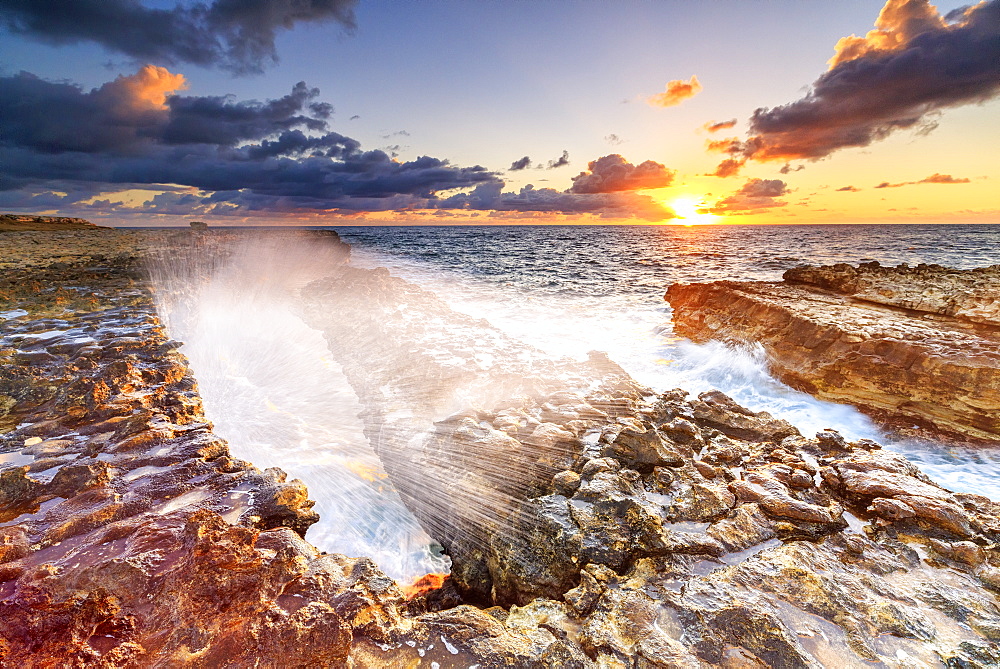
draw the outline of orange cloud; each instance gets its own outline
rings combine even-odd
[[[725,178],[738,175],[745,163],[745,161],[733,159],[726,159],[721,161],[714,172],[709,174],[709,176],[715,176]]]
[[[719,200],[714,206],[707,210],[715,214],[728,214],[748,212],[786,206],[786,202],[777,198],[789,194],[788,186],[784,181],[775,179],[774,180],[755,178],[751,178],[741,188],[729,196]]]
[[[971,183],[970,179],[966,178],[957,178],[947,174],[935,173],[919,181],[902,182],[898,183],[883,182],[874,187],[878,189],[902,187],[903,186],[927,183],[938,184],[956,184]]]
[[[744,151],[744,145],[738,138],[733,137],[716,140],[708,140],[706,143],[706,148],[709,152],[737,154]]]
[[[862,38],[853,36],[840,39],[829,69],[820,76],[801,99],[773,108],[757,108],[749,120],[749,134],[738,155],[756,161],[818,160],[842,149],[868,146],[902,130],[929,133],[935,126],[938,113],[946,109],[990,100],[1000,95],[1000,60],[996,38],[1000,17],[1000,0],[988,0],[942,17],[928,0],[887,0],[874,29]]]
[[[966,178],[956,178],[950,175],[945,174],[935,173],[918,182],[919,183],[957,184],[960,183],[970,183],[970,179]]]
[[[652,106],[663,107],[667,107],[679,105],[683,101],[692,97],[702,90],[702,86],[696,76],[692,75],[690,81],[678,80],[672,80],[667,83],[665,91],[661,93],[654,95],[647,99],[647,103]]]
[[[187,89],[188,85],[184,75],[172,73],[162,66],[146,65],[133,75],[119,77],[101,87],[102,93],[114,98],[119,105],[137,111],[165,110],[167,97],[174,92]]]
[[[732,119],[728,121],[719,122],[709,121],[701,127],[708,132],[713,133],[721,130],[734,128],[737,123],[737,119]]]
[[[917,0],[888,0],[875,23],[875,29],[870,31],[863,37],[853,35],[840,39],[835,46],[835,54],[828,62],[831,69],[842,63],[854,60],[876,51],[889,52],[904,49],[914,37],[928,31],[945,29],[948,25],[934,6],[925,1]]]

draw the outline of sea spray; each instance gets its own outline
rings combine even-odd
[[[628,418],[640,404],[656,399],[603,353],[593,351],[582,360],[553,356],[504,334],[487,321],[456,312],[432,292],[391,275],[386,269],[344,266],[329,277],[311,283],[302,290],[303,315],[308,325],[324,330],[333,357],[341,363],[364,408],[365,431],[405,503],[453,558],[457,585],[472,601],[526,603],[525,593],[504,580],[509,570],[499,556],[532,555],[515,563],[539,570],[528,582],[536,583],[539,595],[558,582],[567,589],[578,567],[561,568],[568,556],[546,557],[532,552],[548,546],[546,520],[536,512],[556,478],[573,479],[575,466],[603,458],[614,432],[628,425],[642,433],[644,428]]]
[[[779,382],[770,374],[764,352],[753,346],[728,346],[718,342],[697,345],[673,335],[670,307],[661,298],[671,280],[778,279],[782,270],[813,256],[824,263],[852,259],[858,244],[879,247],[880,260],[937,261],[963,268],[996,262],[996,256],[983,251],[982,238],[999,234],[987,226],[973,226],[944,246],[932,243],[939,230],[933,226],[913,226],[913,240],[871,234],[871,230],[833,229],[825,225],[822,231],[794,227],[778,230],[706,230],[700,239],[674,230],[587,228],[573,231],[571,243],[543,229],[495,230],[489,234],[463,229],[430,231],[411,229],[395,232],[352,230],[346,236],[355,241],[352,263],[367,266],[386,266],[397,275],[433,291],[457,312],[484,319],[506,334],[552,355],[568,355],[580,359],[591,349],[604,351],[634,378],[660,392],[677,387],[694,394],[718,388],[754,411],[765,411],[793,423],[806,436],[831,427],[850,439],[869,438],[907,456],[934,479],[954,490],[1000,498],[1000,450],[957,446],[933,441],[898,440],[878,428],[870,418],[853,407],[822,401]],[[462,244],[464,237],[475,234],[479,245],[473,250]],[[433,234],[442,253],[428,254],[427,245]],[[670,244],[650,244],[662,236],[671,237]],[[773,263],[772,246],[785,252]],[[700,257],[708,252],[715,258],[710,264]],[[581,237],[591,242],[581,249]],[[585,268],[575,278],[571,270]],[[925,255],[914,256],[914,246]],[[840,241],[831,247],[831,235]],[[532,259],[518,254],[531,251]]]
[[[260,232],[251,234],[215,233],[188,235],[180,247],[151,261],[150,272],[160,314],[172,337],[184,341],[183,349],[198,381],[207,416],[214,422],[216,433],[227,439],[233,454],[262,468],[277,466],[306,483],[321,520],[308,531],[308,539],[320,549],[352,556],[371,556],[388,575],[406,584],[428,573],[447,572],[448,563],[397,496],[364,435],[358,400],[339,367],[331,358],[322,334],[304,323],[294,311],[297,288],[324,275],[343,260],[344,250],[326,236]]]

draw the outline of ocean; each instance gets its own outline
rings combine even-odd
[[[424,288],[455,311],[472,317],[481,326],[450,328],[446,319],[426,323],[428,341],[448,341],[467,348],[494,337],[497,332],[545,357],[584,359],[589,351],[603,351],[639,381],[658,391],[680,388],[694,394],[718,388],[754,411],[767,411],[796,425],[804,435],[833,427],[850,439],[871,438],[909,457],[939,483],[955,491],[972,492],[1000,500],[1000,450],[891,440],[855,408],[818,401],[771,378],[760,349],[732,349],[715,342],[698,346],[673,334],[670,308],[662,296],[670,283],[723,280],[779,280],[784,270],[800,264],[878,261],[886,265],[932,263],[966,269],[1000,263],[1000,225],[840,225],[836,226],[607,226],[333,227],[352,247],[351,262],[362,267],[386,267],[391,274]],[[304,322],[290,294],[310,280],[324,276],[328,261],[317,244],[276,248],[254,243],[192,283],[188,268],[165,266],[153,274],[160,310],[171,336],[182,341],[215,432],[229,441],[233,454],[262,468],[277,466],[305,482],[322,520],[309,530],[309,541],[324,551],[371,556],[386,573],[404,584],[426,573],[446,571],[449,563],[395,494],[365,436],[361,405],[321,333]]]
[[[699,346],[673,336],[669,305],[662,299],[668,285],[675,282],[742,281],[779,281],[784,270],[803,264],[879,262],[885,265],[932,263],[963,269],[1000,264],[1000,225],[919,225],[619,226],[334,227],[353,248],[354,263],[389,268],[392,273],[434,291],[455,310],[488,320],[493,326],[555,356],[568,355],[581,358],[590,350],[603,350],[638,380],[659,391],[680,388],[696,394],[716,387],[754,411],[767,411],[796,425],[805,434],[832,427],[851,439],[870,438],[906,454],[938,482],[953,490],[981,494],[1000,500],[1000,451],[891,440],[854,408],[823,402],[788,387],[771,377],[760,351],[730,349],[715,343]]]

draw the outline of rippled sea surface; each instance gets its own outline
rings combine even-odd
[[[492,325],[552,355],[582,357],[590,350],[603,350],[640,381],[658,390],[679,387],[694,393],[717,387],[754,410],[767,410],[794,423],[805,435],[832,426],[851,438],[865,437],[888,441],[866,417],[850,407],[821,402],[778,383],[768,373],[761,351],[728,349],[715,344],[697,346],[672,336],[669,307],[662,298],[670,283],[724,280],[780,280],[783,271],[799,264],[855,263],[876,260],[885,265],[935,263],[961,269],[1000,264],[1000,225],[820,225],[812,226],[595,226],[357,227],[335,228],[353,248],[354,261],[359,265],[388,267],[391,272],[437,293],[458,311],[488,320]],[[892,443],[944,486],[1000,499],[1000,452],[944,446],[940,444]]]
[[[806,226],[590,226],[366,227],[336,228],[343,238],[357,247],[451,271],[544,292],[579,292],[597,296],[623,293],[660,296],[666,285],[675,281],[750,280],[778,280],[784,270],[799,264],[855,263],[876,260],[884,264],[936,263],[963,269],[1000,263],[1000,225],[812,225]]]

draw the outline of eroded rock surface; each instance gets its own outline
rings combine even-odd
[[[1000,265],[968,270],[957,270],[937,265],[883,267],[876,261],[853,266],[848,264],[824,266],[803,266],[787,270],[783,277],[787,283],[810,285],[873,303],[948,316],[972,322],[1000,326]]]
[[[301,481],[287,481],[280,470],[261,471],[229,456],[227,445],[211,432],[183,357],[162,330],[133,262],[117,258],[90,258],[84,266],[63,264],[45,270],[7,271],[0,282],[4,315],[0,333],[2,417],[0,495],[0,664],[35,666],[224,666],[320,664],[336,666],[347,661],[354,631],[368,626],[389,629],[397,622],[403,599],[399,589],[367,560],[321,555],[300,538],[316,519]]]
[[[700,343],[712,339],[762,345],[772,371],[780,380],[825,400],[851,404],[900,431],[992,442],[1000,442],[1000,331],[996,319],[1000,303],[1000,267],[961,271],[934,266],[883,268],[873,262],[856,268],[846,265],[799,268],[786,272],[784,283],[722,282],[671,285],[666,296],[674,311],[673,320],[676,333]]]
[[[425,615],[421,621],[499,630],[522,630],[537,644],[532,652],[560,666],[863,666],[866,661],[902,666],[948,662],[985,666],[1000,659],[990,628],[1000,617],[995,592],[986,586],[1000,557],[996,550],[998,507],[986,498],[952,494],[929,481],[912,464],[870,442],[848,443],[833,430],[806,439],[787,422],[745,409],[718,391],[688,399],[682,390],[656,396],[596,354],[584,362],[550,360],[449,309],[436,298],[380,270],[348,269],[304,289],[306,317],[324,332],[366,408],[367,430],[403,497],[452,555],[454,586],[504,627],[468,606]],[[427,324],[437,319],[450,323],[447,336]],[[463,640],[462,650],[478,653],[477,641]]]
[[[306,540],[314,518],[304,485],[233,458],[207,422],[185,361],[163,331],[133,259],[115,256],[7,272],[0,279],[0,620],[0,664],[7,666],[232,666],[729,667],[996,666],[1000,661],[1000,507],[983,497],[950,493],[926,478],[912,464],[868,441],[849,443],[832,430],[805,438],[784,420],[746,410],[719,392],[653,394],[597,353],[584,362],[536,360],[528,350],[381,271],[331,269],[331,278],[305,288],[304,312],[325,323],[333,352],[339,352],[364,404],[369,435],[378,444],[392,478],[453,550],[454,577],[410,600],[366,558],[320,555]],[[354,301],[335,284],[347,280],[364,300]],[[428,315],[455,327],[443,331]]]

